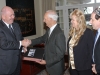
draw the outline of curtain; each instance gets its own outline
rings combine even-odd
[[[42,0],[42,10],[43,8],[42,12],[43,10],[43,16],[44,14],[47,10],[55,10],[55,0]]]
[[[57,0],[42,0],[42,11],[43,15],[42,13],[43,17],[44,17],[45,12],[48,10],[55,10],[55,1]],[[44,29],[47,29],[46,25],[44,23],[43,26],[44,24]]]

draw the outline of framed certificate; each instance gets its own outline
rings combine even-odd
[[[39,59],[43,59],[44,55],[44,48],[32,48],[28,47],[27,50],[27,51],[24,55],[24,57],[35,58]]]

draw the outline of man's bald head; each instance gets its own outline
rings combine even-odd
[[[14,12],[12,8],[8,6],[4,6],[1,11],[1,17],[3,21],[9,24],[12,24],[14,20],[15,17]]]
[[[4,14],[9,11],[13,11],[13,9],[12,8],[8,6],[4,6],[1,11],[1,15]]]

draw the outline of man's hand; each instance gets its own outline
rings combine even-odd
[[[25,39],[21,41],[22,46],[27,47],[31,44],[31,40],[27,39]]]
[[[23,60],[33,61],[42,65],[45,65],[46,63],[46,61],[41,59],[34,58],[30,58],[24,57]]]
[[[95,68],[95,64],[92,64],[92,69],[93,73],[97,74],[97,72]]]
[[[27,52],[27,48],[25,47],[22,48],[22,49],[24,53]]]
[[[39,59],[41,60],[35,60],[35,62],[40,63],[38,64],[44,65],[47,63],[45,62],[47,61],[43,60]]]

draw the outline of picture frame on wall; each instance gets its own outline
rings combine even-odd
[[[7,0],[6,1],[6,5],[9,6],[14,10],[15,14],[15,22],[17,22],[19,24],[22,34],[23,37],[31,36],[32,35],[36,35],[36,31],[35,20],[35,15],[34,4],[34,0],[9,0],[11,1]]]

